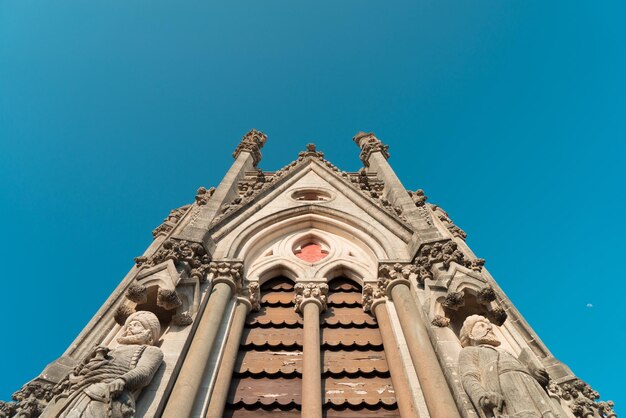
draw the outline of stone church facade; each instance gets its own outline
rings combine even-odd
[[[538,417],[615,417],[611,402],[598,402],[599,395],[551,354],[484,267],[485,260],[476,257],[465,242],[466,235],[439,206],[427,202],[424,191],[406,191],[388,162],[388,147],[372,134],[360,132],[352,139],[359,148],[363,168],[357,172],[342,172],[311,144],[292,162],[274,173],[260,169],[261,150],[268,137],[254,129],[245,135],[233,154],[234,162],[217,188],[199,188],[194,203],[175,209],[153,233],[155,239],[68,350],[14,395],[14,402],[0,403],[0,417],[267,417],[402,417],[437,418]]]

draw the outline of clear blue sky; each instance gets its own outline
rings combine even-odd
[[[624,304],[626,137],[626,10],[623,2],[469,1],[317,1],[313,2],[235,1],[217,5],[209,1],[64,1],[0,0],[0,218],[4,222],[1,248],[3,297],[0,312],[5,324],[0,352],[0,398],[5,399],[63,352],[150,243],[151,233],[172,208],[191,202],[198,187],[217,185],[232,161],[231,154],[243,133],[253,127],[269,134],[261,167],[272,171],[288,163],[312,140],[342,170],[359,169],[358,150],[350,139],[358,130],[373,131],[390,146],[390,162],[407,188],[424,188],[431,202],[440,204],[469,235],[468,242],[551,350],[620,410],[626,412],[623,386],[626,318]]]

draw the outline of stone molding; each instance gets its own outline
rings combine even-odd
[[[297,312],[303,313],[304,306],[308,303],[315,303],[319,308],[320,312],[325,311],[327,304],[327,296],[329,289],[327,284],[323,283],[296,283],[294,287],[295,293],[295,298],[294,300],[296,313]]]
[[[238,294],[243,287],[243,263],[239,261],[215,261],[210,263],[209,267],[210,275],[212,278],[212,284],[214,286],[220,283],[225,283],[230,286],[234,294]]]
[[[436,214],[438,218],[446,228],[450,232],[452,236],[465,240],[467,237],[467,233],[464,231],[453,222],[446,211],[443,210],[440,206],[433,204],[428,204],[432,211]]]
[[[374,152],[380,152],[385,159],[388,159],[390,155],[388,151],[389,146],[384,144],[372,133],[358,132],[353,138],[353,140],[361,150],[360,156],[359,156],[365,167],[369,167],[369,160],[371,156]]]
[[[579,378],[558,384],[553,380],[548,383],[548,392],[551,396],[559,398],[571,411],[576,418],[616,418],[617,416],[613,409],[614,405],[613,401],[598,401],[600,394]]]
[[[252,155],[253,159],[253,164],[256,168],[261,159],[261,149],[267,141],[267,136],[263,133],[252,128],[249,132],[244,135],[241,141],[233,153],[233,158],[237,158],[242,151],[248,152]]]

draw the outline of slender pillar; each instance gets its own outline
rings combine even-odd
[[[322,392],[321,381],[320,328],[319,315],[326,307],[326,296],[328,292],[328,286],[322,283],[318,284],[313,283],[307,284],[297,283],[295,287],[296,294],[295,298],[296,310],[302,313],[304,323],[302,389],[302,418],[322,418]]]
[[[239,298],[236,306],[231,326],[231,330],[227,341],[222,360],[220,364],[215,386],[211,395],[208,409],[206,414],[206,418],[222,418],[228,395],[230,384],[238,354],[246,318],[250,308],[250,302]]]
[[[407,343],[410,355],[418,377],[430,415],[437,418],[461,418],[430,340],[426,327],[419,312],[410,290],[408,281],[401,279],[396,279],[387,285],[387,292],[396,305],[401,327]]]
[[[373,310],[377,320],[383,343],[385,354],[390,371],[391,378],[401,418],[410,418],[419,417],[410,389],[402,361],[399,349],[394,336],[387,309],[384,303],[379,303],[374,305]]]
[[[196,398],[208,363],[223,316],[229,301],[236,290],[240,288],[242,263],[222,262],[218,263],[214,262],[211,265],[211,277],[213,277],[213,289],[206,308],[201,317],[190,347],[166,405],[162,416],[166,418],[186,418],[191,416]]]

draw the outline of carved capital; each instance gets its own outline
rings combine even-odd
[[[267,136],[263,133],[254,129],[253,129],[246,133],[243,137],[233,154],[233,158],[237,158],[242,151],[250,152],[253,158],[253,163],[255,167],[260,162],[261,158],[261,154],[260,150],[264,145],[267,140]]]
[[[314,303],[318,305],[320,312],[324,311],[326,309],[327,301],[327,296],[329,289],[327,284],[323,283],[309,283],[305,284],[301,283],[297,283],[294,287],[295,293],[295,308],[296,312],[303,312],[304,305],[308,303]]]
[[[250,311],[258,311],[260,308],[260,286],[258,282],[249,282],[247,288],[241,289],[238,297],[238,301],[247,305]]]
[[[414,264],[407,264],[396,263],[394,264],[380,264],[378,272],[378,287],[386,296],[390,297],[392,288],[397,285],[403,284],[410,287],[409,277],[416,272]]]
[[[211,276],[213,277],[212,281],[213,285],[224,283],[228,284],[231,288],[234,294],[236,294],[240,292],[243,286],[243,263],[236,261],[221,261],[217,262],[211,262],[209,266]]]
[[[385,292],[377,286],[369,284],[367,284],[363,287],[362,302],[363,309],[367,312],[370,311],[374,313],[375,308],[378,304],[386,302]]]
[[[353,141],[361,148],[360,159],[367,168],[369,165],[369,160],[372,153],[376,152],[380,152],[386,160],[389,158],[388,145],[383,144],[373,133],[358,132],[353,138]]]

